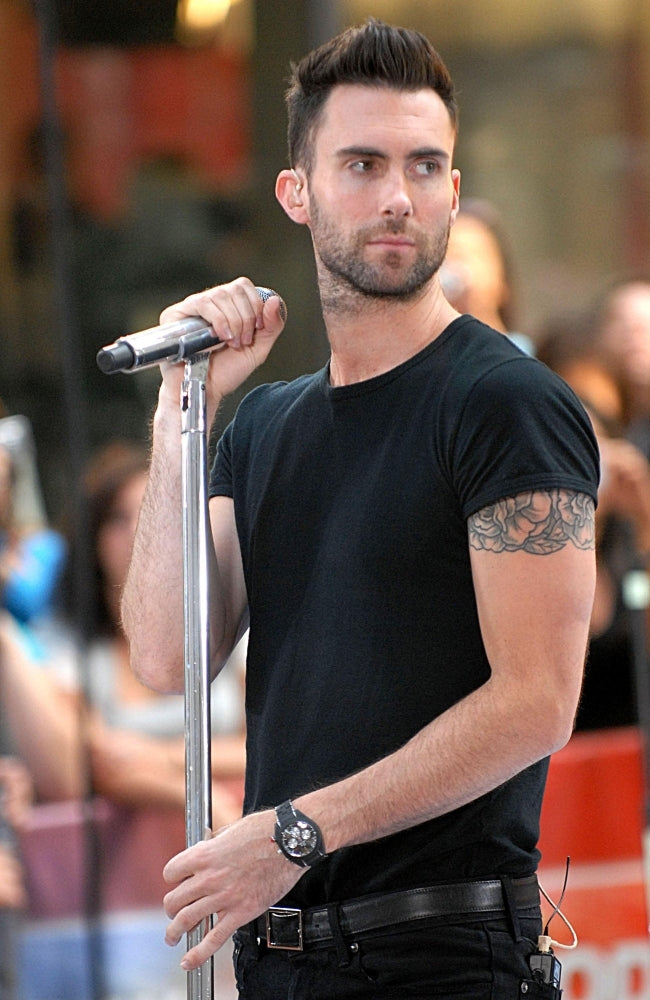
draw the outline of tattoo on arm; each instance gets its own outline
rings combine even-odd
[[[594,510],[593,500],[583,493],[559,489],[531,491],[506,498],[482,509],[468,519],[469,544],[473,549],[500,552],[519,550],[536,554],[548,554],[559,550],[570,542],[579,549],[592,549],[595,545]]]

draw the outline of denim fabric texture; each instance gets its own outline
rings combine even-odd
[[[533,982],[528,962],[541,930],[541,918],[519,914],[516,930],[509,919],[467,920],[461,922],[419,921],[417,927],[410,926],[346,941],[347,955],[343,956],[333,947],[315,947],[304,952],[286,952],[259,946],[248,935],[236,934],[235,939],[235,971],[240,1000],[387,1000],[432,998],[461,1000],[559,1000],[559,991]]]

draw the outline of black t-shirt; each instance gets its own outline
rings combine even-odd
[[[330,387],[327,369],[295,381],[257,387],[243,401],[217,449],[209,492],[233,497],[250,610],[247,680],[247,740],[246,811],[267,807],[349,775],[397,749],[427,723],[489,679],[490,671],[480,633],[471,576],[466,518],[496,500],[533,489],[566,488],[597,498],[597,449],[588,419],[571,390],[542,364],[520,352],[508,339],[467,316],[458,319],[427,347],[397,368],[367,381],[341,387]],[[480,799],[449,814],[376,842],[338,851],[306,873],[291,895],[304,904],[438,881],[503,873],[520,875],[536,868],[539,813],[548,762],[540,762]]]

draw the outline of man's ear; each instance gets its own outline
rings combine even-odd
[[[454,168],[451,173],[453,190],[452,207],[450,221],[453,226],[460,207],[460,183],[461,177],[459,169]]]
[[[278,175],[275,189],[276,197],[286,213],[293,221],[299,224],[309,224],[309,216],[306,204],[307,200],[304,182],[296,171],[292,169],[284,169]]]

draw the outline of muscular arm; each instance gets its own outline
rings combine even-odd
[[[490,680],[430,723],[397,752],[337,784],[309,793],[296,800],[298,806],[320,824],[328,851],[377,839],[456,809],[492,789],[566,743],[571,733],[580,689],[595,580],[593,504],[589,498],[564,491],[540,491],[487,507],[469,520],[468,531],[472,569],[481,630],[491,669]],[[200,910],[196,893],[205,892],[205,912],[220,912],[219,924],[188,959],[190,966],[224,943],[228,934],[286,894],[301,875],[287,860],[278,857],[269,839],[274,824],[272,811],[251,815],[208,842],[178,856],[165,869],[169,881],[185,880],[167,896],[167,912],[174,918],[167,939],[174,943]],[[244,857],[247,851],[256,863],[248,868]]]
[[[509,499],[480,511],[468,523],[472,568],[481,631],[491,669],[489,681],[430,723],[395,754],[335,787],[338,807],[348,795],[350,803],[358,802],[358,814],[350,837],[349,817],[340,816],[328,797],[324,824],[335,847],[370,840],[447,812],[480,796],[528,766],[564,745],[571,735],[581,686],[595,578],[593,503],[589,498],[564,491],[542,491]],[[306,813],[312,805],[315,819],[323,791],[301,799]]]
[[[129,641],[133,667],[142,682],[161,692],[183,690],[183,558],[182,543],[180,390],[183,377],[183,365],[162,365],[163,378],[154,423],[150,473],[134,542],[132,558],[122,598],[123,627]],[[240,385],[251,372],[264,361],[284,325],[285,315],[283,300],[274,295],[263,304],[249,279],[238,280],[193,296],[162,313],[161,323],[189,316],[200,316],[210,323],[223,345],[212,353],[206,383],[207,422],[209,426],[222,399]],[[231,501],[219,497],[212,502],[210,516],[214,544],[210,549],[210,619],[213,672],[218,670],[234,647],[245,607],[245,591]]]

